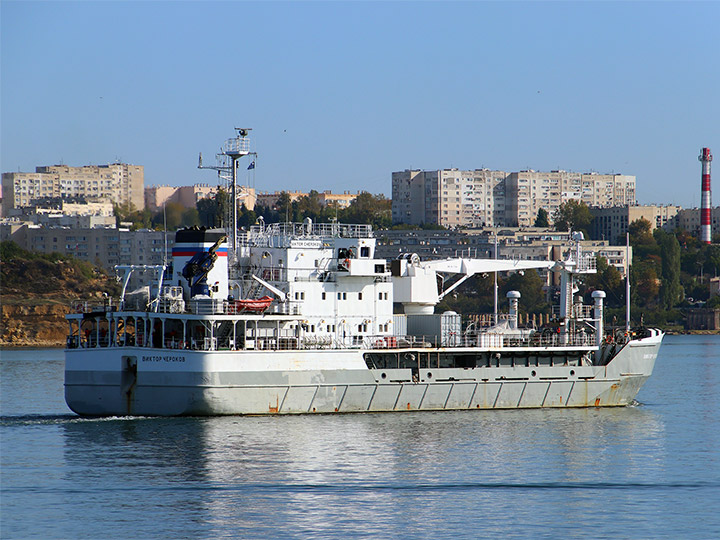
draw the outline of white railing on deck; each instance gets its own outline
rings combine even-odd
[[[334,237],[353,238],[372,238],[372,226],[364,224],[316,223],[311,224],[288,222],[265,225],[256,225],[251,227],[249,231],[238,239],[239,245],[251,245],[260,243],[264,245],[264,241],[272,237],[286,239],[317,239]]]

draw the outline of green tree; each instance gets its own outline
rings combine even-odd
[[[665,309],[670,309],[683,300],[684,296],[683,288],[680,283],[680,248],[679,243],[675,235],[664,233],[659,237],[659,242],[661,251],[662,283],[660,291],[660,298]]]
[[[653,264],[642,261],[634,264],[631,268],[631,281],[632,287],[631,292],[633,300],[633,304],[640,306],[652,306],[658,304],[658,296],[660,288],[660,280]]]
[[[622,275],[618,269],[608,263],[607,259],[599,255],[596,259],[596,273],[588,275],[585,280],[588,294],[595,290],[601,290],[606,292],[608,307],[618,307],[623,306],[625,302],[624,291],[624,281]],[[591,303],[592,301],[589,294],[585,301]]]
[[[204,198],[197,201],[196,206],[200,223],[201,226],[212,227],[216,225],[217,204],[214,198]]]
[[[200,224],[199,214],[197,208],[188,208],[183,212],[181,222],[183,227],[188,227],[199,226]]]
[[[320,202],[319,193],[315,190],[311,190],[309,194],[298,199],[297,204],[297,210],[301,218],[309,217],[315,221],[322,221],[323,216],[325,210]]]
[[[577,200],[571,199],[566,202],[561,204],[553,215],[553,218],[556,230],[561,231],[566,231],[570,230],[583,232],[586,238],[589,238],[588,230],[593,218],[589,208],[583,201],[578,202]]]
[[[122,205],[114,205],[113,209],[116,220],[116,226],[120,227],[120,224],[129,222],[132,230],[143,229],[149,229],[152,225],[152,215],[150,211],[146,209],[142,210],[137,210],[135,206],[131,203],[127,203]]]
[[[223,189],[218,189],[214,197],[200,199],[196,204],[198,215],[199,224],[206,227],[222,227],[228,214],[230,206],[230,195]]]
[[[249,227],[255,224],[257,220],[257,215],[254,211],[250,210],[242,203],[238,216],[238,227]]]
[[[655,245],[656,243],[654,236],[651,232],[652,228],[652,225],[647,219],[641,218],[629,224],[628,229],[630,237],[630,244],[634,247],[643,245],[648,246]],[[624,244],[626,238],[617,239],[619,244]]]
[[[549,217],[548,212],[543,208],[539,208],[537,216],[534,225],[536,227],[542,227],[544,228],[549,227]]]
[[[347,223],[370,224],[375,228],[388,228],[391,224],[391,201],[387,199],[382,195],[373,195],[367,192],[362,192],[353,200],[349,207],[342,212],[339,216],[341,221]]]
[[[546,312],[548,309],[548,305],[545,299],[545,293],[543,289],[544,283],[535,269],[531,269],[521,272],[517,272],[510,275],[504,283],[501,289],[504,297],[508,291],[513,290],[519,291],[521,295],[520,304],[520,309],[525,312],[532,313]]]
[[[154,224],[158,224],[161,229],[163,226],[163,222],[166,221],[167,230],[177,230],[181,224],[183,215],[185,209],[181,203],[171,202],[165,205],[164,213],[166,217],[163,217],[163,210],[160,211],[153,220]]]
[[[294,221],[294,212],[293,203],[290,196],[286,191],[282,191],[275,206],[278,213],[280,221],[283,222]]]

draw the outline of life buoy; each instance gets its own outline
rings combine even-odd
[[[350,259],[348,258],[347,257],[344,261],[345,267],[349,269],[350,265]]]

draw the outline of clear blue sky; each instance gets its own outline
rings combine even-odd
[[[1,5],[1,171],[33,171],[35,166],[62,162],[69,165],[102,164],[116,160],[145,166],[145,184],[217,183],[214,172],[196,170],[198,152],[202,151],[207,163],[235,127],[250,127],[259,158],[254,181],[259,190],[300,189],[364,190],[390,195],[391,172],[408,168],[435,169],[448,167],[616,172],[637,175],[639,201],[697,206],[700,201],[700,148],[707,145],[717,154],[714,205],[720,205],[720,2],[691,3],[551,2],[396,2],[39,2],[2,0]]]

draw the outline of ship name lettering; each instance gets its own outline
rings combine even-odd
[[[156,355],[158,356],[143,356],[142,359],[143,362],[185,362],[185,356],[173,356],[175,355],[162,356]]]

